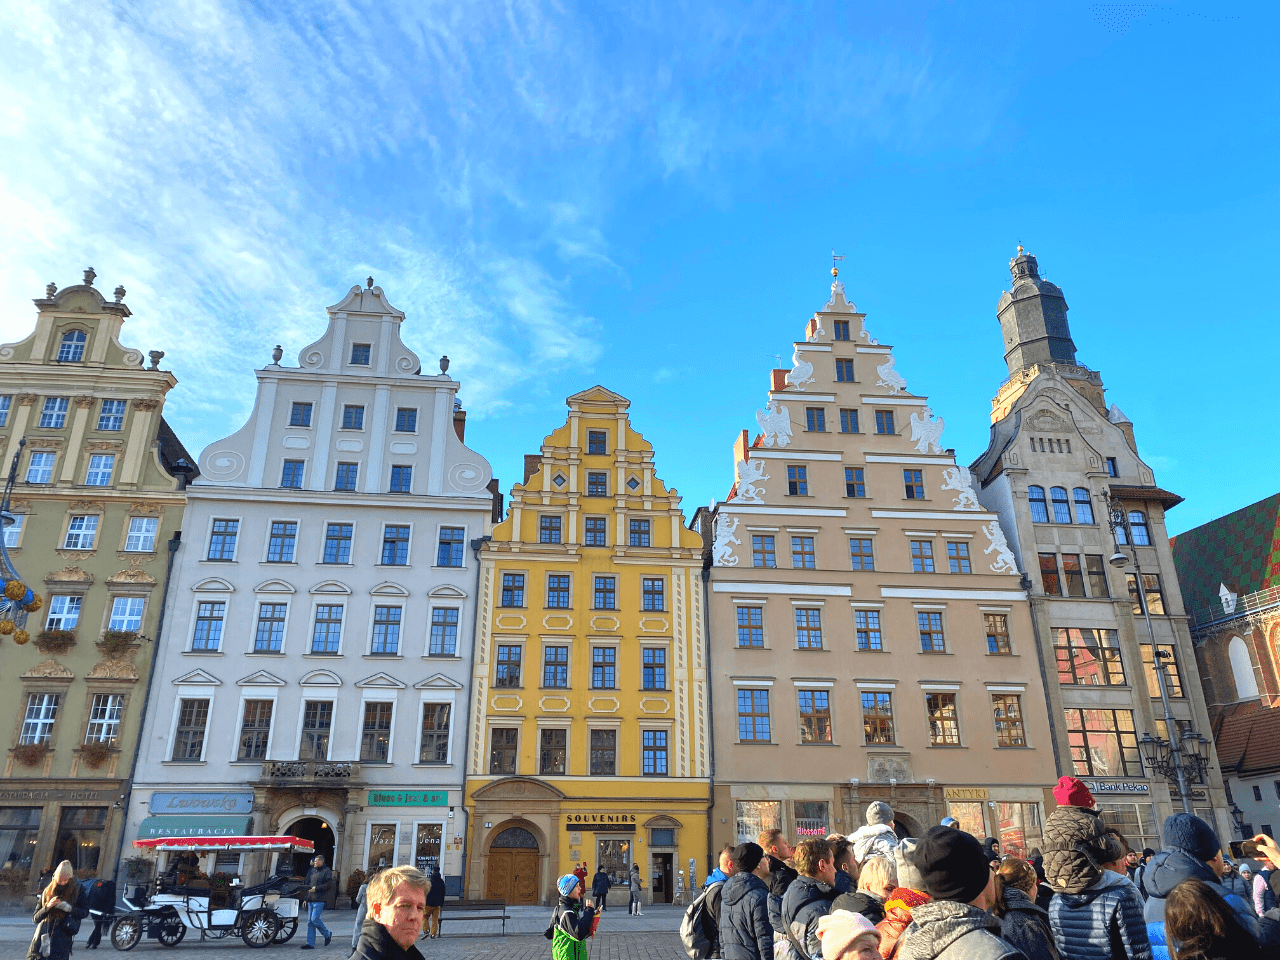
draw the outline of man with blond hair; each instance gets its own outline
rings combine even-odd
[[[366,892],[368,914],[361,930],[360,940],[350,960],[424,960],[415,945],[421,932],[426,906],[426,896],[430,886],[427,876],[414,867],[405,865],[383,870],[370,881]]]
[[[781,909],[782,899],[787,889],[798,874],[787,862],[793,858],[794,850],[778,827],[761,831],[756,842],[765,852],[765,862],[768,866],[766,882],[769,891],[768,904],[768,911],[770,922],[775,932],[785,936],[786,931]]]
[[[826,839],[811,838],[803,840],[794,850],[794,859],[799,875],[789,886],[783,898],[781,909],[787,937],[799,957],[821,957],[822,945],[817,932],[819,920],[830,912],[838,892],[835,888],[836,874],[834,845]]]

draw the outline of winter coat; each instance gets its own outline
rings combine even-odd
[[[1152,960],[1152,949],[1143,915],[1143,903],[1131,881],[1126,877],[1111,871],[1104,871],[1104,876],[1081,893],[1055,895],[1048,910],[1053,937],[1064,960],[1125,960]]]
[[[633,896],[638,896],[642,888],[642,883],[638,869],[632,869],[629,876],[629,885],[630,891]]]
[[[903,933],[898,950],[898,960],[1029,960],[1024,954],[999,936],[1000,923],[996,918],[976,907],[953,901],[932,901],[914,908],[912,922]]]
[[[835,873],[835,881],[834,886],[838,894],[852,893],[856,891],[856,880],[851,874],[844,870],[837,869]]]
[[[423,956],[414,944],[407,949],[401,948],[384,925],[371,919],[366,919],[360,929],[360,937],[357,945],[349,960],[424,960]]]
[[[73,941],[79,929],[79,922],[89,915],[82,889],[78,881],[72,881],[55,888],[52,895],[71,908],[68,912],[59,906],[48,906],[44,889],[40,894],[38,905],[33,915],[33,921],[36,925],[32,947],[38,951],[40,935],[47,931],[51,933],[51,945],[47,960],[67,960],[71,957]],[[76,929],[69,931],[68,924]]]
[[[881,933],[881,939],[879,947],[881,957],[886,960],[896,956],[896,949],[904,932],[912,921],[912,911],[900,905],[895,905],[886,908],[883,920],[876,923],[877,930]],[[833,911],[838,908],[833,903]]]
[[[1060,960],[1060,955],[1055,945],[1047,911],[1040,907],[1021,889],[1011,886],[1005,886],[1004,893],[1005,916],[1000,919],[1000,936],[1020,950],[1031,960]]]
[[[1251,887],[1237,872],[1232,872],[1221,877],[1219,881],[1224,888],[1230,893],[1238,896],[1253,910],[1253,895]]]
[[[609,875],[602,870],[596,873],[592,879],[591,888],[591,895],[594,901],[603,904],[612,885]]]
[[[725,960],[772,960],[774,953],[773,930],[769,921],[767,902],[769,894],[764,881],[752,873],[739,873],[728,879],[722,887],[719,936],[721,956]]]
[[[444,905],[446,894],[445,882],[439,871],[438,867],[433,867],[429,876],[429,888],[426,894],[426,903],[428,907],[434,906],[438,907]]]
[[[553,939],[552,960],[588,960],[589,952],[585,941],[593,935],[594,908],[584,906],[582,901],[561,896],[552,916]]]
[[[888,824],[863,825],[847,837],[852,846],[854,856],[860,865],[871,856],[883,856],[893,861],[894,853],[900,842],[893,828]]]
[[[817,878],[800,875],[789,886],[782,900],[782,914],[786,927],[786,931],[811,957],[822,958],[822,944],[817,934],[818,920],[832,911],[832,902],[837,896],[836,889]]]
[[[769,893],[767,907],[769,920],[774,931],[785,936],[785,926],[782,915],[782,899],[791,883],[799,876],[798,872],[779,859],[767,854],[770,870],[769,876],[765,881]]]
[[[1209,865],[1181,848],[1173,847],[1156,854],[1148,863],[1142,880],[1148,897],[1145,908],[1145,917],[1153,958],[1157,960],[1168,960],[1171,954],[1164,928],[1165,899],[1177,884],[1191,877],[1201,879],[1230,905],[1236,918],[1256,940],[1260,934],[1259,921],[1241,898],[1226,891]]]
[[[327,902],[328,897],[334,885],[334,878],[332,870],[325,865],[318,868],[313,867],[308,870],[304,883],[306,890],[305,898],[307,902]]]
[[[886,915],[883,901],[866,891],[858,891],[848,894],[842,894],[836,898],[832,905],[832,911],[843,910],[863,915],[875,925],[884,920]]]
[[[352,945],[353,951],[357,949],[362,932],[363,924],[368,912],[367,897],[368,882],[366,881],[359,886],[355,900],[356,904],[356,912],[353,927]]]
[[[1255,912],[1259,917],[1275,905],[1276,899],[1269,884],[1270,878],[1274,872],[1267,870],[1262,870],[1254,877],[1249,899],[1254,907]]]
[[[1112,858],[1105,856],[1109,840],[1101,817],[1094,812],[1077,807],[1061,806],[1046,818],[1044,829],[1044,857],[1043,866],[1047,882],[1057,893],[1080,893],[1098,881],[1102,874],[1101,864]]]
[[[718,882],[725,882],[729,877],[717,866],[706,879],[702,887],[705,889]]]
[[[1035,903],[1047,912],[1050,904],[1055,895],[1053,889],[1046,883],[1041,882],[1037,886],[1037,891],[1035,899]]]
[[[992,837],[988,837],[983,840],[982,844],[983,850],[989,862],[1001,860],[1001,854],[995,849],[999,843],[997,839]]]

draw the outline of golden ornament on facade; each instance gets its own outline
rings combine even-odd
[[[30,635],[28,631],[24,630],[17,630],[14,634],[14,642],[18,645],[26,645],[30,640]]]
[[[43,597],[37,594],[30,603],[24,606],[24,610],[29,613],[33,613],[41,609],[43,605]]]
[[[26,585],[20,581],[15,579],[7,582],[4,589],[4,596],[10,600],[20,600],[25,596],[27,589]]]
[[[0,620],[0,635],[8,635],[13,633],[16,628],[14,621],[5,619],[7,620]]]

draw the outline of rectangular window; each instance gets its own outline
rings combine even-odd
[[[737,692],[738,729],[740,742],[769,742],[771,738],[769,710],[769,693],[768,689],[752,690],[739,688]]]
[[[328,759],[329,742],[332,725],[333,702],[329,701],[305,701],[302,733],[299,754],[299,760],[316,760],[323,761]]]
[[[383,532],[381,559],[381,565],[407,565],[409,548],[410,526],[386,525]]]
[[[492,728],[491,734],[489,774],[514,775],[517,770],[517,755],[519,730],[515,728]]]
[[[738,647],[763,647],[763,633],[762,618],[763,608],[757,607],[737,606],[736,611]]]
[[[845,483],[845,496],[853,498],[865,498],[866,494],[865,489],[864,468],[844,467]]]
[[[0,396],[0,428],[7,426],[7,422],[11,407],[12,396]],[[98,429],[104,429],[100,425]],[[103,401],[106,402],[113,402],[111,401]]]
[[[616,578],[612,576],[595,576],[594,581],[593,609],[616,610]]]
[[[317,605],[311,648],[311,654],[337,654],[340,647],[342,620],[344,609],[342,605]]]
[[[926,693],[926,711],[928,716],[931,746],[960,746],[956,694],[948,692],[937,693]]]
[[[437,566],[459,567],[463,566],[463,554],[465,539],[465,527],[440,527],[437,560]]]
[[[616,658],[617,650],[613,647],[592,647],[592,672],[591,687],[597,689],[616,689]]]
[[[593,431],[588,431],[588,455],[607,455],[607,431]]]
[[[179,701],[178,716],[171,759],[175,761],[197,762],[202,759],[208,717],[209,699],[188,699],[184,698]]]
[[[274,700],[245,700],[237,757],[238,761],[266,760],[274,706]]]
[[[1167,656],[1160,657],[1166,667],[1165,675],[1168,696],[1172,698],[1181,698],[1185,696],[1183,690],[1174,646],[1170,644],[1159,644],[1157,649]],[[1148,693],[1151,698],[1159,698],[1160,694],[1157,675],[1153,661],[1152,644],[1141,644],[1141,654]]]
[[[1061,582],[1058,567],[1057,553],[1039,553],[1039,563],[1043,587],[1045,594],[1051,596],[1058,596],[1062,595]]]
[[[840,431],[843,433],[859,433],[858,411],[855,409],[840,409]]]
[[[806,408],[806,430],[810,432],[825,432],[825,408],[817,407]]]
[[[948,542],[947,547],[950,570],[952,574],[971,574],[971,568],[968,542]]]
[[[25,481],[30,484],[45,484],[50,483],[55,460],[55,454],[51,452],[33,452],[30,456]]]
[[[642,735],[642,773],[646,776],[666,776],[668,772],[668,733],[664,730],[643,730]]]
[[[782,827],[781,811],[782,803],[778,801],[747,801],[737,800],[735,804],[735,834],[737,843],[754,842],[762,831]]]
[[[53,729],[60,703],[60,695],[53,693],[30,693],[28,698],[19,740],[20,745],[39,744],[51,744]]]
[[[296,522],[278,521],[272,521],[270,531],[268,545],[267,561],[275,563],[294,563],[298,526]]]
[[[591,729],[590,734],[590,771],[592,776],[616,776],[617,730],[608,729]]]
[[[666,690],[666,648],[643,648],[642,654],[643,678],[642,687],[646,690]]]
[[[224,626],[226,603],[219,601],[214,602],[199,602],[197,610],[197,616],[192,646],[192,650],[219,651]]]
[[[1067,729],[1075,775],[1079,777],[1143,777],[1143,770],[1131,710],[1066,709]]]
[[[932,542],[927,540],[911,540],[910,545],[910,551],[913,572],[934,572],[934,563],[932,547]]]
[[[876,433],[882,435],[892,435],[896,433],[893,411],[889,410],[875,410]]]
[[[359,463],[339,462],[336,468],[334,490],[356,490]]]
[[[775,538],[771,535],[752,535],[753,553],[753,567],[776,567]]]
[[[568,646],[547,646],[542,649],[544,653],[544,665],[542,686],[548,688],[568,688]]]
[[[259,613],[255,633],[254,651],[260,653],[278,653],[282,650],[287,604],[263,603],[259,607]]]
[[[585,517],[584,522],[584,542],[586,546],[607,546],[607,519],[603,517]]]
[[[86,472],[85,485],[90,486],[109,486],[114,468],[115,458],[114,454],[95,454],[90,456],[89,464]]]
[[[346,564],[350,562],[353,532],[353,524],[331,523],[326,525],[326,535],[323,558],[323,562],[327,564]]]
[[[904,481],[904,494],[906,499],[911,499],[920,500],[924,499],[924,491],[921,470],[904,469],[903,473]]]
[[[810,536],[792,536],[791,541],[793,568],[815,569],[816,565],[816,560],[814,548],[814,538]]]
[[[540,739],[539,771],[541,775],[558,774],[563,775],[566,771],[567,741],[567,730],[560,728],[544,728],[539,731]]]
[[[503,688],[521,688],[521,673],[522,645],[497,645],[494,687]]]
[[[832,743],[832,726],[828,691],[824,690],[808,691],[802,690],[797,692],[800,723],[800,743]]]
[[[665,580],[661,578],[642,578],[642,603],[644,611],[665,611]]]
[[[1039,803],[1017,803],[997,802],[995,812],[999,830],[998,838],[1002,853],[1023,859],[1027,859],[1031,851],[1043,846],[1043,831]],[[1126,827],[1122,831],[1126,838],[1133,838],[1136,843],[1134,849],[1141,849],[1144,845],[1138,837]],[[1106,821],[1109,827],[1116,823],[1108,810]]]
[[[434,608],[432,614],[430,636],[429,655],[436,656],[456,656],[456,648],[459,612],[458,608]]]
[[[822,649],[821,609],[817,608],[795,608],[795,616],[797,647],[801,649]]]
[[[880,612],[873,610],[858,610],[854,612],[857,650],[883,650],[880,624]]]
[[[126,537],[125,552],[154,552],[158,526],[158,518],[150,517],[131,517]]]
[[[985,613],[984,617],[989,654],[1000,655],[1010,655],[1012,651],[1009,636],[1007,615],[1001,614]]]
[[[1119,649],[1118,631],[1083,628],[1053,628],[1053,639],[1059,683],[1071,685],[1124,685],[1126,681]]]
[[[608,472],[588,472],[587,479],[587,495],[594,497],[606,497],[609,495],[608,484]]]
[[[570,577],[566,575],[547,575],[547,607],[566,609],[570,608]]]
[[[4,527],[4,544],[6,548],[12,549],[19,546],[21,535],[25,522],[25,514],[11,514],[14,518],[14,523]]]
[[[853,570],[873,571],[875,569],[872,551],[872,539],[850,538],[849,541],[851,564]]]
[[[312,410],[313,404],[309,402],[292,402],[289,425],[295,427],[311,427]]]
[[[38,426],[43,429],[59,429],[64,426],[69,405],[69,398],[52,398],[46,398]]]
[[[922,652],[945,652],[945,640],[943,630],[941,613],[917,611],[917,618]]]
[[[352,343],[350,364],[355,365],[370,365],[371,344]]]
[[[94,549],[99,520],[99,516],[73,516],[70,520],[63,546],[64,549],[85,551]]]
[[[539,543],[561,543],[562,519],[559,515],[542,515],[539,519]]]
[[[525,604],[524,600],[525,590],[525,575],[518,573],[504,573],[502,583],[501,606],[506,607],[522,608]]]
[[[365,407],[362,405],[344,405],[342,419],[342,429],[359,430],[363,429],[363,424]]]
[[[1159,574],[1143,574],[1143,597],[1139,596],[1136,574],[1126,573],[1126,581],[1130,598],[1132,602],[1132,611],[1134,616],[1141,616],[1143,611],[1142,605],[1145,599],[1146,608],[1151,616],[1165,615],[1165,608],[1163,594],[1161,587]]]
[[[1111,477],[1119,477],[1117,459],[1114,457],[1107,457],[1106,462],[1107,474]]]
[[[302,489],[303,485],[305,461],[297,460],[283,460],[280,486],[284,488]]]
[[[1025,731],[1021,709],[1021,696],[1014,694],[992,694],[991,699],[998,747],[1026,747]]]
[[[77,596],[56,595],[51,597],[46,623],[46,629],[53,630],[73,630],[77,627],[83,597]]]
[[[402,608],[398,606],[375,606],[375,611],[371,653],[375,655],[395,656],[400,654],[399,648],[402,614]]]
[[[852,359],[836,359],[836,378],[837,382],[854,382],[854,364]]]
[[[122,430],[124,417],[126,410],[127,402],[123,400],[112,400],[108,399],[102,401],[101,407],[96,429],[100,431],[106,431],[117,432]]]
[[[864,742],[869,745],[894,743],[894,728],[891,696],[890,692],[862,692],[861,696],[864,728]]]
[[[629,524],[629,542],[632,547],[649,547],[651,543],[650,519],[630,519]]]
[[[411,465],[392,465],[389,492],[398,493],[411,493],[413,469]]]
[[[1104,562],[1104,558],[1100,555],[1085,555],[1085,565],[1090,597],[1105,598],[1110,596],[1107,577]]]
[[[235,550],[238,534],[239,521],[228,519],[214,519],[213,522],[207,559],[214,561],[234,561]]]
[[[839,340],[846,341],[850,340],[850,326],[849,321],[843,320],[838,320],[834,322],[834,339]]]
[[[1085,597],[1084,576],[1079,555],[1063,553],[1062,558],[1062,567],[1068,597]]]
[[[360,751],[360,761],[372,763],[384,763],[388,762],[393,706],[392,702],[365,702]]]
[[[396,413],[395,432],[412,433],[416,432],[418,411],[416,408],[398,408]]]
[[[791,465],[787,467],[788,481],[788,495],[795,496],[808,496],[807,477],[807,468],[802,465]]]

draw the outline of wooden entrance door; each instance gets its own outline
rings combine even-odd
[[[488,857],[485,885],[485,897],[489,899],[501,899],[511,904],[537,904],[539,900],[538,892],[539,852],[536,846],[527,847],[492,847]]]

